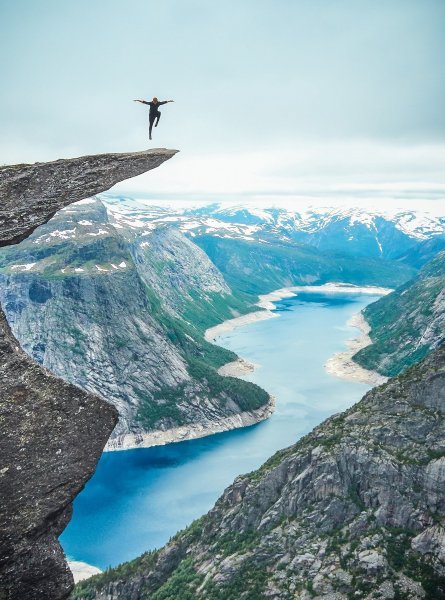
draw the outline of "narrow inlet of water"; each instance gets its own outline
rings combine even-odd
[[[236,329],[220,337],[218,342],[259,367],[244,378],[259,384],[276,398],[276,411],[270,419],[254,426],[194,440],[153,448],[104,453],[95,474],[75,501],[73,518],[61,538],[62,545],[69,559],[83,561],[103,569],[133,558],[150,549],[161,547],[170,537],[207,511],[237,475],[248,472],[258,467],[277,450],[294,443],[330,415],[344,410],[360,399],[370,386],[339,379],[327,374],[323,366],[328,358],[345,347],[346,340],[357,335],[357,330],[346,325],[348,319],[379,297],[362,294],[326,293],[300,293],[276,303],[277,318],[259,321]]]

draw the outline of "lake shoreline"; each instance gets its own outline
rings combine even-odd
[[[74,582],[77,583],[98,574],[102,573],[103,571],[97,567],[81,561],[72,561],[68,560],[68,566],[72,574],[73,574]]]
[[[221,417],[210,423],[193,423],[166,430],[158,430],[147,432],[128,433],[108,440],[104,452],[110,452],[158,446],[206,437],[217,433],[250,426],[269,418],[274,410],[275,400],[269,395],[269,401],[260,408],[250,411],[245,411]],[[392,291],[386,288],[370,286],[361,287],[350,284],[330,282],[319,286],[296,286],[286,287],[258,296],[258,302],[254,305],[261,309],[225,321],[206,330],[203,336],[207,342],[215,343],[218,337],[237,328],[266,319],[280,317],[275,311],[275,303],[283,299],[298,296],[298,292],[309,293],[338,294],[338,293],[384,295]],[[329,374],[341,378],[376,385],[387,380],[376,373],[367,370],[352,361],[352,355],[371,342],[365,331],[367,325],[357,321],[358,325],[352,324],[363,331],[361,336],[347,342],[348,350],[337,353],[327,361],[325,368]],[[217,370],[220,375],[241,378],[250,373],[259,366],[251,363],[239,356],[235,361],[228,362]]]
[[[238,327],[266,319],[280,316],[272,311],[276,308],[275,303],[283,299],[298,296],[298,292],[334,294],[342,293],[380,295],[387,295],[392,289],[375,286],[367,286],[361,287],[350,284],[331,282],[317,286],[294,286],[282,288],[263,295],[259,295],[259,300],[256,304],[261,310],[227,320],[206,330],[205,335],[205,340],[216,344],[216,338]],[[346,325],[358,328],[361,332],[360,336],[346,341],[348,350],[339,352],[333,355],[324,366],[328,373],[336,377],[373,385],[378,385],[388,380],[376,372],[365,369],[352,360],[352,356],[361,349],[372,343],[368,335],[370,328],[363,315],[359,313],[350,318]],[[238,356],[237,360],[224,364],[217,372],[223,376],[242,377],[259,367]]]
[[[347,350],[342,351],[334,354],[324,365],[327,372],[332,376],[375,386],[385,383],[389,378],[382,375],[375,371],[366,369],[353,360],[353,356],[360,350],[373,343],[369,336],[370,326],[362,312],[353,315],[347,322],[347,325],[358,329],[361,334],[346,341]]]
[[[194,423],[181,426],[163,431],[157,430],[151,432],[129,433],[109,440],[104,451],[110,452],[158,446],[206,437],[214,434],[254,425],[266,419],[273,413],[275,405],[275,399],[270,395],[267,402],[259,408],[248,411],[243,411],[222,417],[215,420],[210,423]]]

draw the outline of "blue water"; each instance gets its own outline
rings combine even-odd
[[[330,415],[345,409],[361,398],[370,386],[334,378],[325,372],[323,365],[331,355],[343,349],[345,341],[358,332],[345,324],[350,316],[377,299],[377,296],[344,294],[326,295],[316,293],[283,300],[276,304],[277,318],[259,321],[237,329],[219,338],[219,343],[259,366],[247,379],[260,385],[277,398],[276,411],[270,419],[252,427],[219,434],[201,439],[158,447],[103,454],[95,474],[75,501],[73,519],[61,537],[62,544],[69,558],[86,562],[104,569],[135,557],[147,550],[162,546],[172,535],[208,510],[234,477],[258,467],[277,450],[293,443]]]

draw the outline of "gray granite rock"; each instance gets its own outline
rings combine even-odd
[[[64,599],[73,587],[73,580],[57,538],[70,519],[72,501],[92,475],[103,448],[117,421],[117,410],[102,399],[57,378],[26,355],[12,334],[3,313],[0,312],[0,594],[1,600]],[[32,165],[20,165],[0,168],[0,245],[13,244],[25,238],[39,225],[48,221],[57,210],[70,203],[107,189],[119,181],[142,173],[156,167],[176,153],[169,150],[153,150],[145,152],[91,156]]]
[[[155,149],[135,153],[105,154],[58,160],[54,162],[7,166],[0,168],[0,246],[18,242],[24,239],[37,227],[45,223],[62,207],[106,190],[121,181],[141,174],[157,167],[176,154],[176,150]]]

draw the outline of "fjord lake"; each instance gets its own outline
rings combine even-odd
[[[274,311],[279,317],[254,322],[221,335],[216,341],[258,367],[244,378],[262,387],[276,399],[276,410],[269,419],[250,427],[217,434],[208,437],[150,448],[104,453],[92,478],[75,501],[73,518],[59,540],[69,559],[85,562],[103,569],[119,564],[166,543],[174,534],[210,509],[226,487],[231,484],[236,476],[257,468],[275,452],[294,443],[329,416],[344,410],[359,400],[371,386],[334,377],[326,372],[324,365],[334,353],[344,350],[346,340],[358,336],[358,330],[346,324],[349,318],[380,297],[361,293],[302,293],[276,302]]]

